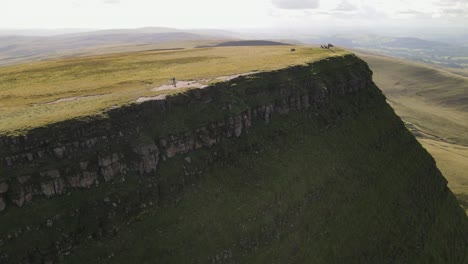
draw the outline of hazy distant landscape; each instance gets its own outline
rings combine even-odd
[[[94,31],[64,34],[60,31],[49,31],[47,36],[34,36],[48,33],[31,31],[10,31],[0,32],[0,65],[16,63],[31,60],[40,60],[46,58],[66,56],[81,56],[97,52],[102,53],[109,48],[108,52],[151,49],[148,45],[169,47],[175,45],[186,47],[194,42],[216,42],[245,39],[256,35],[243,32],[220,30],[184,30],[172,28],[146,28],[135,30],[114,30]],[[312,37],[306,37],[298,35],[286,41],[297,44],[301,43],[315,45],[322,43],[330,43],[365,53],[371,53],[403,58],[432,65],[457,69],[463,74],[468,74],[464,71],[468,66],[468,38],[461,40],[453,41],[449,39],[433,40],[411,37],[398,37],[370,34],[346,35],[320,35]],[[279,41],[285,41],[284,34],[270,34],[268,40]]]
[[[468,41],[464,42],[451,42],[447,39],[446,42],[429,40],[412,37],[396,37],[380,35],[366,35],[334,35],[323,38],[311,39],[306,40],[309,42],[326,41],[358,51],[358,52],[379,54],[407,59],[414,61],[426,63],[438,66],[454,68],[460,69],[464,69],[468,67]]]
[[[50,58],[90,55],[96,53],[108,53],[163,48],[180,48],[197,45],[197,43],[204,43],[221,39],[232,39],[227,32],[222,31],[198,30],[185,31],[171,28],[143,28],[145,29],[125,30],[115,30],[95,31],[79,33],[61,34],[49,36],[9,35],[0,36],[0,65],[11,64],[27,61],[35,61]]]

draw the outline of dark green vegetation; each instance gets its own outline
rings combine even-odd
[[[195,128],[212,121],[238,114],[250,108],[286,98],[288,93],[313,93],[327,87],[327,99],[309,110],[293,111],[282,115],[275,113],[268,124],[258,122],[238,138],[223,139],[219,144],[176,156],[160,163],[156,174],[147,176],[127,175],[125,181],[113,181],[92,189],[73,191],[68,195],[34,201],[22,208],[9,207],[0,218],[1,249],[12,263],[31,260],[55,260],[65,263],[355,263],[465,263],[468,255],[468,222],[432,159],[394,113],[377,87],[362,77],[370,78],[367,66],[354,56],[346,56],[305,66],[240,78],[233,82],[217,84],[217,89],[211,89],[212,101],[183,100],[181,95],[169,98],[167,119],[152,115],[136,141],[156,141],[159,137]],[[360,91],[352,90],[354,84],[350,80],[357,80],[366,85]],[[134,122],[140,122],[142,114],[135,105]],[[338,92],[339,84],[344,84],[349,93],[343,95]],[[131,116],[122,116],[122,126],[131,122]],[[227,103],[232,105],[223,112],[214,110]],[[123,147],[116,144],[108,147],[113,151]],[[99,153],[110,151],[104,147]]]
[[[374,73],[375,82],[382,89],[390,103],[397,113],[405,122],[407,126],[415,135],[436,160],[439,168],[448,180],[450,189],[456,194],[462,206],[468,211],[468,132],[468,78],[435,68],[403,60],[379,56],[361,55],[369,64]]]
[[[333,108],[319,116],[302,113],[276,119],[268,126],[260,126],[243,138],[208,151],[199,151],[188,156],[196,162],[189,164],[181,157],[161,168],[161,175],[172,175],[164,180],[168,183],[187,187],[179,197],[162,201],[159,207],[147,210],[136,217],[131,225],[122,228],[122,232],[105,242],[93,242],[78,249],[66,262],[77,263],[99,259],[106,263],[127,263],[131,261],[142,263],[386,263],[463,263],[467,253],[467,222],[431,158],[405,129],[388,106],[383,104],[380,96],[374,91],[363,97],[354,96],[345,100],[332,102]],[[198,184],[193,185],[185,180],[183,168],[188,166],[195,171],[202,171]],[[205,167],[204,160],[213,160],[213,165]]]

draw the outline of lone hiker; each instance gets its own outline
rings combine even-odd
[[[172,83],[175,88],[176,86],[176,78],[174,77],[170,80],[172,80]]]

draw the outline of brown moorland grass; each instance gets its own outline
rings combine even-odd
[[[423,146],[429,151],[436,161],[439,168],[447,179],[449,187],[456,195],[468,214],[468,78],[445,70],[403,60],[380,56],[358,55],[366,61],[374,72],[374,80],[386,95],[389,102],[396,112],[409,126]]]
[[[19,134],[31,129],[67,119],[99,114],[111,107],[133,102],[140,97],[180,92],[180,90],[150,91],[155,87],[170,83],[170,78],[175,77],[179,80],[205,80],[217,77],[255,71],[268,71],[311,62],[332,56],[341,56],[350,52],[339,50],[331,51],[297,45],[295,53],[290,51],[291,46],[257,46],[255,47],[227,47],[191,49],[172,51],[142,51],[53,60],[10,66],[0,67],[0,134]]]

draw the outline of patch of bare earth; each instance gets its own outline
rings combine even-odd
[[[157,87],[151,88],[151,91],[157,92],[174,90],[188,88],[198,88],[202,89],[208,86],[211,82],[216,81],[228,81],[242,76],[246,76],[254,74],[259,72],[249,72],[245,73],[225,76],[221,76],[209,79],[204,79],[193,81],[186,81],[182,80],[180,81],[176,81],[176,85],[171,84],[167,84]],[[101,94],[99,95],[95,95],[79,96],[63,98],[53,101],[45,103],[46,105],[56,104],[64,102],[76,101],[77,100],[95,98],[102,97],[105,95]],[[153,100],[161,100],[165,99],[166,95],[162,93],[162,95],[155,96],[141,97],[136,100],[137,103]]]

